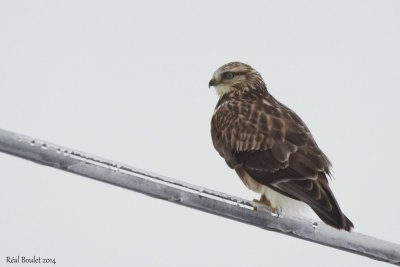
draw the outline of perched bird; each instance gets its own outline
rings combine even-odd
[[[260,74],[249,65],[238,62],[232,62],[222,66],[214,72],[213,76],[209,83],[209,87],[214,86],[219,98],[211,122],[211,134],[214,147],[225,160],[228,166],[234,169],[245,185],[250,189],[261,194],[260,202],[269,206],[273,211],[281,212],[287,206],[296,205],[302,202],[307,203],[325,223],[339,229],[349,231],[354,227],[352,222],[343,214],[329,186],[327,177],[331,172],[331,164],[327,157],[317,145],[308,128],[296,113],[275,99],[268,91]]]

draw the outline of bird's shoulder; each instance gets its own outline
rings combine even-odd
[[[229,131],[237,133],[242,133],[267,136],[282,140],[289,139],[293,142],[299,145],[304,142],[306,138],[312,138],[306,125],[296,113],[278,101],[266,92],[243,92],[241,93],[233,92],[222,97],[217,104],[212,119],[212,130],[224,132]]]
[[[305,165],[313,165],[311,169],[321,171],[328,171],[330,164],[328,159],[318,147],[306,125],[297,114],[268,94],[260,93],[249,93],[247,94],[231,94],[221,98],[215,109],[211,124],[211,130],[213,143],[218,152],[227,160],[231,160],[230,165],[243,164],[251,166],[255,169],[261,169],[265,168],[273,172],[279,169],[288,167],[289,161],[289,157],[302,161],[312,160]],[[269,157],[268,163],[274,163],[273,166],[263,166]]]

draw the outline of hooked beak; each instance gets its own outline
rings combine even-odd
[[[215,86],[216,85],[216,81],[214,78],[210,80],[209,83],[209,89],[211,86]]]

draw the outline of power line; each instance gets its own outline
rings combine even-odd
[[[0,129],[0,151],[41,164],[91,178],[161,199],[224,217],[272,231],[324,245],[400,266],[400,245],[358,233],[341,231],[335,229],[320,222],[315,222],[308,219],[286,215],[281,217],[271,212],[263,205],[226,194],[186,183],[105,159],[29,137]]]

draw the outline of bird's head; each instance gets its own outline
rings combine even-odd
[[[254,69],[250,66],[246,64],[239,62],[232,62],[224,65],[217,69],[214,73],[212,78],[209,83],[209,87],[214,86],[217,93],[220,97],[230,92],[235,90],[239,90],[245,88],[251,89],[252,88],[262,89],[266,88],[262,78],[260,74]]]

